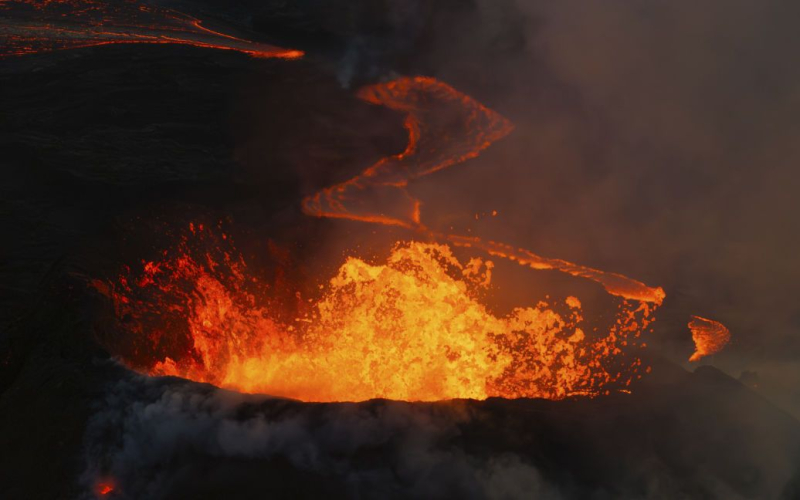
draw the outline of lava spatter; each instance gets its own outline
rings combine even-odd
[[[135,319],[127,327],[141,343],[126,360],[130,366],[153,375],[175,375],[246,392],[260,392],[308,401],[358,401],[377,397],[418,401],[458,398],[537,397],[556,399],[577,395],[594,396],[616,390],[629,392],[628,386],[646,370],[635,353],[665,296],[664,291],[619,274],[591,268],[559,259],[541,257],[528,250],[464,235],[435,232],[423,225],[420,202],[405,189],[412,180],[466,161],[511,132],[513,126],[503,117],[447,85],[430,78],[416,76],[366,87],[358,93],[364,99],[405,113],[409,142],[405,152],[383,159],[350,180],[325,189],[302,201],[305,214],[405,227],[435,243],[406,242],[397,245],[386,263],[369,263],[351,256],[303,315],[287,315],[280,304],[270,299],[269,287],[258,281],[234,251],[221,251],[218,244],[204,245],[217,253],[192,251],[191,238],[184,238],[176,252],[166,251],[161,261],[144,263],[138,273],[129,270],[116,281],[96,286],[113,300],[118,316]],[[522,305],[506,315],[495,314],[480,299],[478,283],[489,283],[490,265],[481,260],[461,263],[447,244],[471,248],[535,269],[551,269],[600,283],[619,303],[613,326],[599,334],[587,334],[579,298],[569,297],[565,312],[551,303]],[[207,233],[192,226],[192,237]],[[723,346],[706,347],[706,353]]]
[[[379,398],[425,401],[457,398],[536,397],[555,399],[578,395],[596,395],[625,388],[639,375],[640,361],[630,353],[641,347],[640,336],[653,319],[648,303],[624,302],[609,333],[598,336],[587,333],[579,300],[571,298],[563,304],[541,302],[531,306],[520,306],[504,316],[493,312],[479,298],[491,280],[489,263],[476,258],[462,263],[446,245],[412,242],[397,244],[386,262],[372,263],[353,257],[347,259],[303,315],[287,316],[279,303],[271,300],[269,286],[257,280],[240,258],[227,251],[206,252],[205,242],[215,240],[209,228],[186,236],[177,250],[167,251],[162,260],[145,262],[109,283],[96,283],[97,288],[112,299],[119,317],[144,328],[134,338],[142,341],[128,358],[121,356],[129,366],[152,375],[174,375],[244,392],[263,393],[309,401],[357,401]]]
[[[688,360],[692,362],[698,361],[704,357],[715,354],[723,349],[730,340],[730,331],[722,324],[716,321],[697,316],[693,316],[688,325],[695,345],[695,351]]]

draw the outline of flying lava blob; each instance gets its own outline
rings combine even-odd
[[[694,342],[696,347],[694,352],[689,359],[690,362],[698,361],[704,357],[715,354],[723,349],[730,340],[730,331],[722,324],[716,321],[697,316],[693,316],[688,325]]]
[[[179,44],[212,49],[236,51],[253,57],[294,59],[304,56],[301,51],[283,48],[252,41],[206,27],[199,19],[173,10],[142,2],[126,0],[11,0],[0,3],[0,40],[2,47],[0,58],[5,57],[113,44]]]

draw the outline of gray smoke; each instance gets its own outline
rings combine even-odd
[[[363,404],[300,405],[286,401],[234,393],[199,384],[134,376],[113,384],[91,420],[85,436],[86,470],[82,478],[88,500],[99,478],[113,477],[119,498],[159,498],[192,497],[186,478],[195,476],[207,464],[243,460],[262,465],[266,475],[276,462],[289,464],[292,470],[307,471],[311,477],[333,479],[343,489],[329,494],[357,498],[411,497],[418,498],[456,497],[481,499],[558,498],[557,492],[542,479],[537,469],[513,453],[490,454],[472,453],[454,444],[459,434],[459,425],[479,416],[457,402],[419,405],[399,402],[379,401]],[[271,480],[257,475],[237,485],[237,472],[218,479],[225,488],[251,488],[242,494],[258,493],[259,485]],[[291,478],[281,476],[282,487],[303,491]]]

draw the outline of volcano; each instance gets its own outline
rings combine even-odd
[[[722,24],[693,39],[687,12],[677,5],[651,17],[628,6],[563,9],[526,1],[239,2],[23,1],[0,5],[2,108],[4,254],[0,348],[0,498],[21,498],[768,498],[800,497],[800,413],[794,380],[797,365],[795,271],[797,232],[765,230],[791,211],[793,169],[772,166],[767,174],[733,160],[769,150],[792,154],[789,140],[725,113],[724,97],[751,95],[724,78],[719,91],[708,95],[693,73],[709,61],[723,68],[731,53],[704,43],[729,38]],[[676,64],[643,26],[661,33],[682,28],[706,58],[664,73],[650,58]],[[759,29],[720,3],[709,10],[746,27],[770,48],[781,28]],[[783,93],[748,101],[791,131],[797,117],[782,118]],[[675,86],[628,87],[654,73]],[[742,148],[727,156],[711,145],[713,136]],[[769,194],[768,201],[740,190],[744,178]],[[793,74],[775,73],[775,80],[791,88]],[[779,274],[765,267],[769,259],[787,264]],[[737,230],[725,240],[713,222]],[[786,18],[775,6],[763,19]]]

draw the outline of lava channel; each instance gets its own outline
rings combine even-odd
[[[235,51],[257,58],[275,58],[294,59],[304,56],[302,51],[287,49],[238,37],[206,27],[201,20],[174,10],[134,1],[112,0],[67,0],[63,1],[43,0],[11,0],[1,3],[0,10],[4,15],[0,20],[0,58],[70,49],[116,44],[178,44],[204,48]]]

